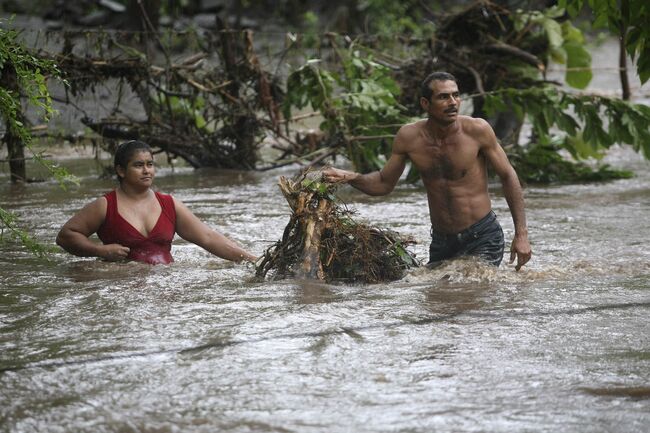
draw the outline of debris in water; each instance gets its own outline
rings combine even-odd
[[[322,181],[322,171],[314,170],[299,174],[292,179],[280,177],[279,186],[292,211],[291,219],[285,228],[282,239],[266,250],[260,263],[256,268],[256,276],[264,278],[271,272],[273,279],[296,277],[330,281],[341,280],[368,283],[396,280],[402,278],[406,270],[420,265],[413,253],[407,250],[407,246],[415,243],[412,239],[406,238],[391,230],[380,229],[356,222],[352,218],[353,212],[338,203],[335,193],[338,185]]]

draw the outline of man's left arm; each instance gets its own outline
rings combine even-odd
[[[528,238],[528,234],[524,203],[523,192],[516,172],[510,163],[504,150],[498,142],[494,132],[488,123],[481,119],[480,131],[482,148],[482,152],[501,180],[504,195],[510,210],[514,223],[515,233],[510,250],[510,263],[514,262],[516,256],[517,262],[515,268],[518,272],[530,259],[532,254],[530,244]]]

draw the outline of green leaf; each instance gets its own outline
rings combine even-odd
[[[576,159],[591,158],[601,159],[604,155],[602,151],[598,148],[593,146],[588,143],[583,139],[582,134],[578,134],[577,136],[567,136],[565,144],[567,149],[572,149],[572,154]]]
[[[546,32],[549,43],[551,47],[558,47],[562,46],[564,39],[562,35],[562,28],[558,22],[553,19],[547,18],[543,19],[541,23]]]
[[[565,42],[564,47],[567,54],[567,70],[565,78],[567,83],[571,86],[576,88],[583,89],[587,87],[593,76],[591,69],[591,56],[584,46],[576,42]]]
[[[567,58],[567,53],[564,47],[550,47],[550,54],[551,58],[555,63],[562,64],[566,64]]]

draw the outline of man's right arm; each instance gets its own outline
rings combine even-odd
[[[405,145],[402,127],[395,138],[391,155],[388,161],[381,170],[365,174],[335,168],[331,167],[323,170],[324,180],[334,183],[338,182],[347,183],[359,190],[369,195],[377,196],[389,194],[393,190],[405,168],[407,155],[403,150]]]

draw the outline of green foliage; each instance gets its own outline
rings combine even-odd
[[[576,162],[568,161],[557,152],[563,147],[561,142],[555,143],[533,145],[526,149],[519,147],[509,153],[509,159],[522,180],[527,183],[560,183],[593,182],[633,177],[632,171],[612,169],[607,164],[594,168],[582,162]]]
[[[504,89],[487,95],[485,109],[490,112],[506,109],[507,100],[511,102],[521,120],[526,116],[532,125],[534,142],[529,145],[527,149],[517,148],[509,154],[520,175],[528,181],[535,182],[548,182],[595,181],[630,177],[631,173],[603,166],[593,170],[589,165],[566,161],[556,152],[560,149],[566,150],[577,160],[589,158],[601,159],[605,150],[618,143],[630,144],[637,151],[642,151],[646,158],[650,158],[650,132],[647,126],[650,122],[650,107],[631,103],[617,99],[600,96],[571,94],[550,86],[530,89]]]
[[[420,264],[413,254],[408,252],[403,243],[397,240],[392,246],[391,253],[399,258],[402,264],[406,269],[420,266]]]
[[[51,98],[46,82],[48,77],[60,78],[60,71],[54,62],[39,57],[27,50],[18,40],[18,34],[15,30],[0,28],[0,72],[6,66],[11,66],[15,69],[20,93],[0,87],[0,115],[6,122],[7,130],[20,139],[24,146],[34,153],[34,160],[46,167],[64,189],[67,182],[78,183],[77,179],[62,168],[51,161],[47,160],[31,148],[32,138],[30,130],[21,119],[22,107],[21,97],[26,98],[27,105],[36,108],[41,114],[44,121],[48,121],[56,112],[53,107]]]
[[[60,73],[55,63],[38,57],[25,48],[18,40],[18,33],[14,30],[0,28],[0,73],[7,67],[11,67],[15,70],[20,92],[0,87],[0,116],[4,119],[8,132],[19,138],[23,144],[34,154],[34,160],[47,168],[64,189],[68,181],[78,183],[75,177],[70,175],[65,169],[46,159],[32,149],[32,136],[29,128],[22,120],[22,98],[26,98],[27,104],[37,109],[46,122],[55,114],[46,81],[49,76],[59,77]],[[37,242],[25,232],[17,228],[15,216],[0,207],[0,230],[7,230],[35,255],[42,256],[48,249]]]
[[[560,23],[556,20],[564,15],[564,10],[557,7],[553,7],[542,11],[518,11],[514,18],[516,30],[521,31],[531,24],[536,24],[542,28],[548,41],[548,54],[553,61],[560,64],[567,64],[565,79],[567,84],[573,87],[581,89],[586,88],[592,78],[591,63],[591,56],[585,46],[585,40],[582,32],[569,21]]]
[[[162,92],[157,92],[151,100],[157,104],[157,109],[161,111],[169,109],[175,117],[180,117],[187,120],[198,130],[203,130],[207,133],[211,133],[215,131],[214,123],[208,123],[203,113],[206,104],[204,98],[200,96],[191,98],[176,96],[168,96]]]
[[[607,28],[612,32],[624,38],[626,50],[632,59],[636,61],[637,73],[643,85],[650,77],[650,7],[647,0],[622,0],[618,1],[608,0],[559,0],[559,6],[565,8],[572,17],[576,17],[587,3],[590,7],[594,17],[593,28]]]
[[[319,181],[314,179],[306,178],[299,183],[303,188],[310,191],[314,193],[316,197],[325,198],[332,201],[336,201],[336,197],[334,193],[336,189],[336,185],[331,183]]]
[[[364,172],[380,169],[383,165],[381,155],[387,156],[390,151],[390,141],[398,126],[408,120],[396,98],[399,94],[399,87],[389,73],[387,68],[373,61],[371,57],[365,58],[352,46],[348,51],[339,52],[342,67],[336,71],[325,69],[322,61],[317,59],[311,60],[290,75],[287,84],[287,93],[283,106],[284,116],[289,118],[293,108],[301,109],[308,106],[321,113],[324,119],[319,127],[330,137],[338,137],[337,145],[344,147],[343,151],[352,162],[357,170]]]
[[[18,227],[16,216],[0,207],[0,242],[7,242],[7,237],[11,240],[18,240],[21,244],[38,257],[44,257],[48,252],[52,252],[53,248],[42,245],[26,232]],[[6,232],[9,236],[4,236]]]
[[[425,20],[422,14],[423,10],[420,3],[416,0],[404,0],[400,1],[386,0],[366,0],[358,3],[357,10],[365,19],[365,31],[381,37],[387,37],[394,40],[395,35],[404,35],[418,37],[427,37],[431,35],[435,29],[433,23]]]
[[[592,157],[617,143],[630,144],[637,151],[642,151],[646,158],[650,159],[650,107],[603,96],[570,94],[551,86],[527,89],[502,89],[486,96],[485,111],[492,112],[506,109],[506,101],[510,101],[516,109],[517,114],[522,119],[527,116],[532,125],[535,138],[541,143],[551,143],[553,138],[553,128],[566,134],[563,145],[575,158]],[[582,131],[581,138],[577,131]]]
[[[0,71],[7,65],[14,66],[21,90],[30,105],[42,111],[44,119],[48,120],[55,113],[46,82],[46,75],[58,75],[59,71],[53,62],[37,57],[24,48],[17,40],[18,35],[16,31],[0,28]],[[0,87],[0,112],[7,123],[7,127],[27,145],[31,142],[31,135],[27,127],[18,118],[22,109],[20,95],[13,91]]]
[[[303,40],[302,42],[305,47],[318,47],[320,43],[319,16],[312,11],[308,11],[303,14],[302,20],[302,24]],[[292,45],[294,43],[296,38],[294,34],[289,36],[294,39],[291,42]]]

